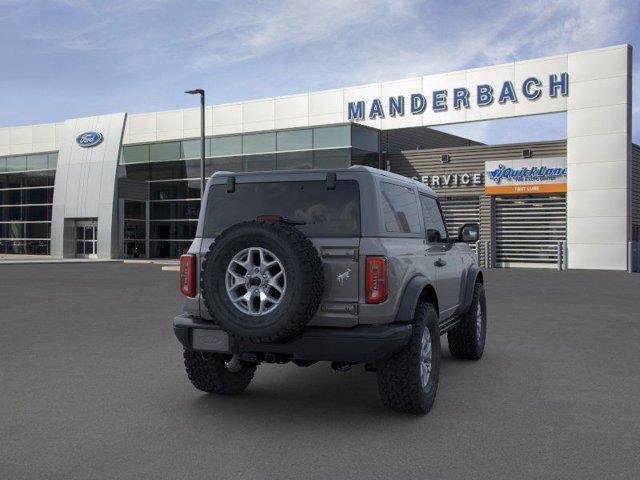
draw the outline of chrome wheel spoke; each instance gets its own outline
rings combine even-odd
[[[275,309],[280,303],[286,292],[286,276],[283,265],[279,259],[270,251],[261,247],[249,247],[236,254],[231,260],[227,268],[226,283],[227,293],[233,305],[245,314],[256,316],[267,314]]]

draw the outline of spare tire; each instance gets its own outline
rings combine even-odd
[[[256,342],[273,342],[287,339],[300,332],[318,310],[323,291],[323,278],[322,263],[317,251],[309,239],[297,229],[285,223],[250,221],[231,226],[219,235],[206,254],[203,267],[201,288],[205,305],[214,321],[222,328],[236,338]]]

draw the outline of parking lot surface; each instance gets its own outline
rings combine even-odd
[[[196,478],[269,479],[404,479],[640,478],[640,275],[617,272],[514,270],[486,271],[489,326],[485,357],[479,362],[454,361],[444,343],[438,399],[430,415],[420,417],[397,414],[383,407],[378,397],[375,375],[357,367],[346,373],[334,373],[325,362],[309,367],[262,365],[249,389],[238,398],[206,395],[192,388],[184,373],[179,345],[172,334],[171,319],[181,308],[176,272],[163,272],[158,265],[95,264],[0,265],[0,479]]]

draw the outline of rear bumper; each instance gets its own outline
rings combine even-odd
[[[331,361],[361,363],[371,363],[388,358],[404,347],[410,340],[412,326],[408,323],[397,323],[385,325],[362,325],[350,328],[337,328],[307,327],[297,336],[285,342],[279,343],[258,343],[242,342],[228,336],[212,322],[183,314],[173,318],[174,333],[185,349],[237,354],[247,353],[285,355],[292,359],[303,360]],[[212,341],[202,341],[203,335],[207,339],[208,332]],[[194,331],[197,336],[194,343]]]

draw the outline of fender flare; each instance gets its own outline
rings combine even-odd
[[[419,275],[412,278],[408,283],[404,290],[395,319],[398,322],[411,322],[414,316],[415,310],[417,306],[419,298],[425,286],[429,284],[428,278]]]
[[[479,275],[482,276],[480,268],[475,264],[470,266],[465,278],[464,291],[464,295],[463,300],[460,304],[458,312],[459,314],[463,314],[467,312],[470,307],[473,297],[474,290],[476,281]]]

